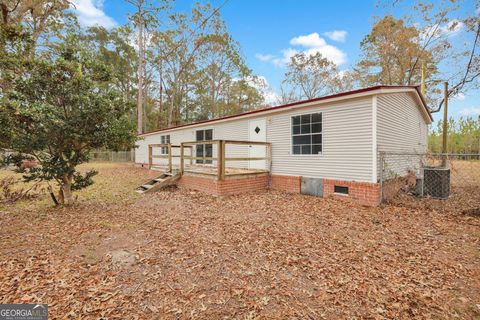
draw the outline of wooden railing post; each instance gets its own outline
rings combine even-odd
[[[183,174],[184,170],[184,147],[183,143],[181,143],[180,148],[180,174],[184,175]]]
[[[225,141],[223,140],[221,140],[217,142],[217,150],[218,154],[217,159],[217,168],[218,170],[217,175],[217,179],[220,180],[224,180],[224,166],[225,162],[224,157],[224,151]]]
[[[171,145],[172,144],[168,143],[168,165],[169,171],[171,174],[172,170],[172,150]]]
[[[190,146],[190,166],[194,165],[193,164],[193,162],[194,150],[193,152],[194,146]]]
[[[202,164],[205,165],[206,163],[206,144],[204,143],[202,143],[203,153],[203,157],[202,162],[203,160]]]
[[[223,180],[225,179],[226,163],[226,142],[225,140],[221,140],[221,142],[222,148],[221,146],[222,152],[222,165],[221,176],[221,180]]]
[[[152,146],[149,145],[148,148],[148,158],[149,156],[148,163],[148,169],[151,169],[152,165]]]

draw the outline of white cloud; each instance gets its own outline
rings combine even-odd
[[[453,100],[460,101],[464,101],[466,98],[464,94],[460,92],[458,93],[454,96],[452,98]]]
[[[423,40],[427,39],[431,37],[435,38],[455,36],[465,27],[465,24],[461,21],[457,19],[453,19],[444,25],[434,25],[424,28],[420,34],[420,39]]]
[[[461,31],[463,29],[464,25],[464,23],[463,22],[458,20],[459,19],[454,19],[450,21],[449,21],[447,25],[443,26],[440,27],[441,31],[447,35],[454,35]]]
[[[255,56],[258,60],[266,62],[264,61],[270,61],[275,58],[273,57],[275,56],[268,54],[264,55],[264,54],[257,53]]]
[[[347,34],[347,31],[341,30],[335,30],[333,31],[325,32],[324,35],[331,39],[331,40],[339,42],[345,42]]]
[[[313,34],[306,35],[302,35],[291,39],[290,42],[291,45],[298,45],[300,46],[313,48],[325,46],[326,44],[325,40],[324,39],[320,37],[318,33],[311,33]]]
[[[480,116],[480,107],[470,107],[468,108],[464,108],[459,111],[459,114],[462,116]]]
[[[293,46],[300,47],[302,48],[292,48],[292,47],[281,50],[281,55],[277,56],[269,54],[256,54],[256,58],[265,62],[271,62],[274,66],[283,67],[289,62],[291,57],[298,53],[304,53],[308,55],[313,55],[317,53],[321,53],[323,57],[329,59],[337,65],[343,65],[346,61],[346,53],[338,48],[329,44],[317,33],[313,33],[306,35],[302,35],[292,38],[289,43]]]
[[[292,48],[288,48],[286,49],[281,50],[282,54],[282,57],[276,58],[272,60],[272,62],[275,66],[282,67],[290,61],[291,57],[300,52]]]
[[[80,24],[87,27],[97,25],[102,26],[106,28],[110,28],[117,25],[116,21],[112,18],[106,15],[103,9],[103,0],[73,0],[72,2],[74,6],[73,10],[77,16]]]

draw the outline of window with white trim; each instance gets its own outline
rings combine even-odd
[[[211,144],[200,144],[196,145],[196,157],[207,157],[212,158],[213,156],[213,145]],[[205,141],[212,140],[213,138],[213,129],[207,129],[203,130],[197,130],[196,133],[196,141]],[[196,162],[198,164],[212,164],[212,160],[206,159],[197,159]]]
[[[170,135],[162,135],[161,138],[161,144],[169,144],[170,142]],[[165,154],[164,155],[168,154],[168,147],[161,147],[161,154]]]
[[[303,154],[322,154],[322,113],[313,113],[311,114],[307,114],[295,116],[292,116],[291,120],[292,130],[292,154],[298,155]]]

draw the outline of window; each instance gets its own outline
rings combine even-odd
[[[322,153],[322,113],[315,113],[311,114],[307,114],[292,117],[292,154],[318,154]]]
[[[196,157],[213,157],[213,148],[212,144],[205,144],[201,145],[196,145]],[[203,141],[212,140],[213,138],[213,129],[209,129],[205,130],[197,130],[196,133],[196,141]],[[205,163],[206,164],[211,164],[213,160],[208,160],[198,159],[197,158],[196,163],[201,164]]]
[[[169,144],[170,142],[170,135],[162,135],[161,138],[161,144]],[[168,154],[168,147],[161,147],[161,154]]]

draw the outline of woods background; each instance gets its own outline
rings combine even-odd
[[[421,82],[423,70],[427,90],[426,94],[429,106],[434,112],[441,109],[441,82],[450,82],[449,98],[453,99],[479,87],[480,69],[480,57],[478,48],[479,26],[478,10],[461,10],[465,5],[465,1],[416,1],[411,4],[401,1],[381,1],[377,4],[386,14],[375,17],[371,30],[359,44],[362,53],[352,65],[343,70],[317,52],[294,54],[286,65],[284,78],[274,100],[264,98],[272,91],[263,77],[254,74],[248,66],[239,42],[232,37],[221,14],[221,9],[228,4],[226,0],[213,7],[208,1],[195,3],[189,12],[175,12],[173,1],[125,0],[133,9],[127,24],[107,29],[99,26],[86,28],[80,26],[73,11],[77,2],[66,0],[0,0],[2,31],[7,26],[19,25],[31,34],[28,50],[21,52],[18,45],[8,45],[2,40],[0,53],[17,51],[39,57],[53,50],[62,35],[73,32],[98,62],[106,66],[111,74],[110,87],[121,94],[124,103],[130,106],[130,118],[139,133],[186,123],[230,115],[261,108],[274,104],[281,104],[379,84],[390,85],[416,85]],[[480,152],[480,116],[474,116],[449,119],[449,152]],[[431,129],[429,141],[431,151],[439,151],[441,122],[436,122]],[[388,13],[399,6],[409,6],[408,13],[400,17]],[[8,120],[4,119],[3,140],[8,141]],[[1,90],[6,90],[4,75]],[[474,8],[480,7],[475,0]]]

